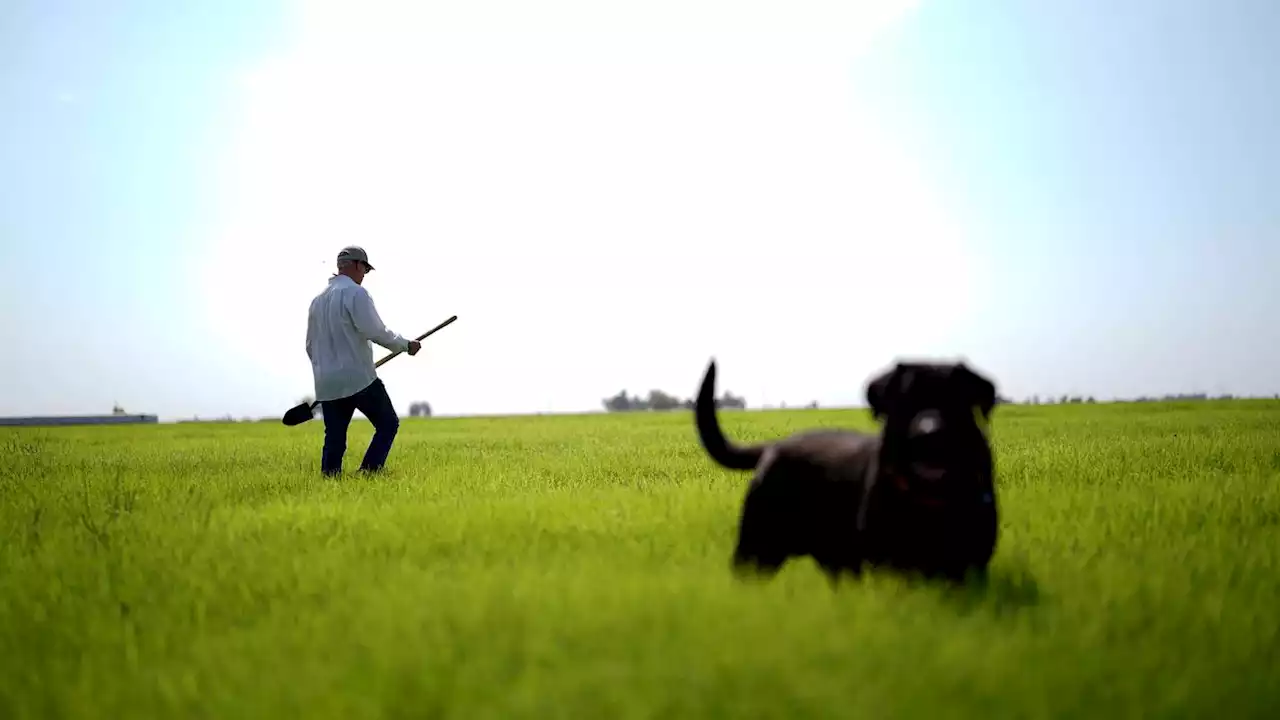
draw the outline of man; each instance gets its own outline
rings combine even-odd
[[[398,431],[399,420],[382,381],[376,376],[371,341],[389,350],[416,355],[421,345],[387,329],[380,317],[368,292],[362,285],[365,275],[374,269],[362,247],[352,246],[340,251],[337,257],[337,271],[326,287],[310,304],[306,348],[313,370],[316,400],[320,402],[325,430],[321,464],[322,473],[329,476],[341,473],[346,447],[348,426],[356,409],[370,420],[375,430],[360,467],[362,471],[374,472],[382,469]]]

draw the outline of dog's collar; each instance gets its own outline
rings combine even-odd
[[[924,492],[917,488],[913,488],[907,477],[900,473],[894,473],[890,476],[895,486],[900,492],[909,497],[914,502],[931,507],[941,507],[945,505],[945,501],[933,494]]]
[[[891,472],[889,476],[895,487],[899,491],[905,496],[910,498],[912,502],[934,508],[944,507],[950,503],[938,495],[923,491],[918,486],[914,487],[906,475],[898,472]],[[976,498],[979,505],[992,503],[993,496],[990,491],[984,491]]]

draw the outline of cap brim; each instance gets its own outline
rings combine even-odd
[[[344,257],[339,256],[338,261],[341,262],[345,261],[354,262],[360,262],[370,271],[374,270],[374,267],[366,260],[355,257],[348,256]]]

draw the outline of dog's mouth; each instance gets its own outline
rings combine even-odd
[[[916,462],[911,464],[912,474],[916,477],[929,483],[939,483],[946,477],[948,473],[945,467],[931,463],[923,462]]]

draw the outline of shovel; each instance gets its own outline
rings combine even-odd
[[[315,406],[319,405],[319,401],[308,403],[302,403],[288,410],[282,418],[282,423],[287,426],[295,426],[313,419]],[[456,314],[420,336],[414,339],[419,342],[457,320]],[[375,368],[379,367],[404,351],[396,351],[375,362]]]

